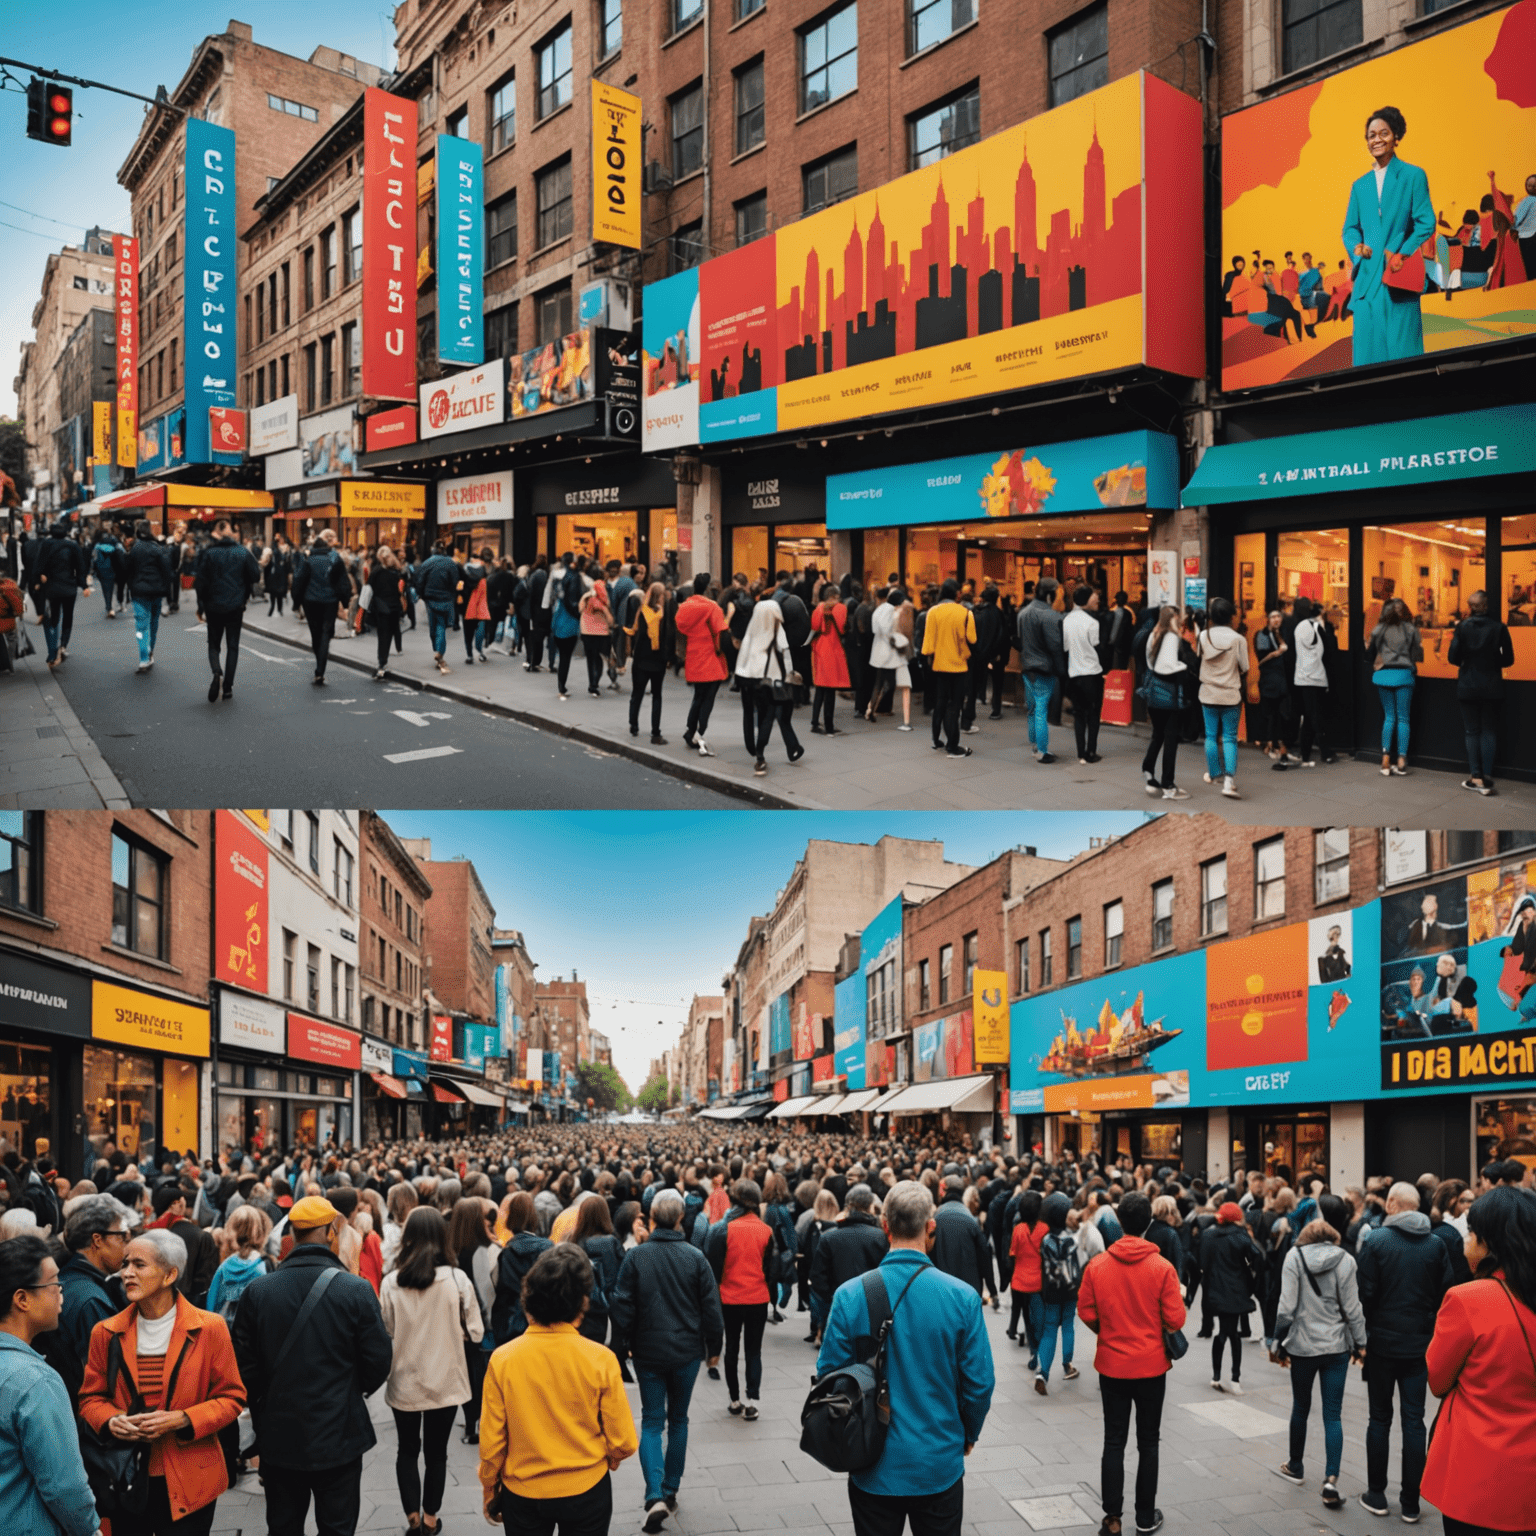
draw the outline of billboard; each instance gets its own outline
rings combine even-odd
[[[672,313],[650,333],[654,287],[646,291],[647,412],[645,448],[732,440],[919,408],[1148,364],[1189,378],[1202,375],[1200,114],[1198,103],[1154,77],[1136,73],[868,192],[821,210],[676,278]],[[651,366],[666,380],[685,363],[697,398],[668,415],[696,415],[696,437],[686,437],[687,425],[652,426]],[[685,359],[665,354],[682,334],[689,342]],[[698,320],[679,324],[692,303]]]
[[[452,1059],[453,1032],[451,1016],[442,1016],[434,1015],[431,1019],[431,1026],[429,1044],[429,1056],[432,1061],[448,1061]]]
[[[1007,997],[1007,976],[1005,972],[978,969],[973,976],[973,1005],[975,1057],[976,1065],[1008,1063],[1010,1042]]]
[[[498,358],[478,368],[421,385],[419,391],[421,438],[427,439],[501,423],[505,418],[504,398],[505,362]]]
[[[768,1012],[767,1061],[761,1064],[765,1067],[787,1064],[792,1058],[791,1002],[789,992],[780,994],[772,1000]]]
[[[139,289],[138,242],[136,238],[113,235],[114,281],[117,462],[119,466],[133,468],[136,464],[138,413],[139,319],[138,313]]]
[[[792,1021],[792,1047],[794,1061],[809,1061],[820,1047],[821,1016],[809,1014],[805,1002],[794,1005]]]
[[[834,1058],[836,1074],[845,1077],[848,1090],[866,1088],[866,1052],[865,985],[862,970],[855,970],[851,975],[836,983],[834,989]]]
[[[268,990],[268,846],[239,812],[220,809],[215,814],[214,951],[214,979],[263,993]]]
[[[1522,1],[1227,116],[1222,123],[1222,388],[1247,389],[1527,335],[1536,329],[1536,291],[1513,226],[1536,156],[1536,101],[1527,84],[1536,36],[1536,5]],[[1394,108],[1392,120],[1371,117],[1385,102]]]
[[[627,92],[596,79],[592,81],[593,206],[592,223],[593,239],[637,250],[641,248],[642,193],[641,184],[642,146],[641,99]]]
[[[975,1069],[973,1012],[968,1010],[915,1027],[912,1032],[912,1074],[915,1083],[970,1075]]]
[[[414,401],[416,396],[414,227],[413,174],[417,136],[417,102],[370,86],[364,93],[362,332],[361,392],[377,400]]]
[[[642,446],[646,452],[696,445],[699,440],[699,384],[700,270],[692,269],[646,286],[641,328]]]
[[[235,407],[237,374],[236,334],[237,320],[236,141],[233,130],[190,116],[186,121],[185,166],[184,375],[186,427],[185,459],[191,463],[239,464],[241,453],[213,453],[209,433],[210,407]]]
[[[443,363],[471,367],[483,362],[483,284],[485,253],[483,227],[483,152],[479,143],[450,135],[437,136],[437,357]]]
[[[292,1012],[287,1014],[288,1028],[287,1054],[294,1059],[318,1065],[357,1071],[361,1064],[361,1035],[349,1028],[335,1025]]]
[[[248,452],[253,456],[263,456],[273,453],[297,448],[299,443],[299,396],[292,392],[263,406],[252,407],[250,412]]]
[[[513,356],[508,360],[510,413],[514,419],[532,416],[591,399],[593,389],[592,331],[583,328],[538,347]]]

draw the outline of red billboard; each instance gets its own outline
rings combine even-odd
[[[450,1016],[433,1016],[429,1052],[430,1058],[435,1061],[452,1061],[452,1020]]]
[[[414,333],[416,307],[414,186],[417,107],[415,101],[369,87],[364,99],[362,334],[361,386],[363,395],[386,400],[414,400],[417,394]]]
[[[116,365],[116,406],[117,462],[119,466],[132,468],[137,465],[137,441],[139,338],[138,298],[139,294],[138,240],[116,234],[113,238]]]
[[[354,1031],[291,1012],[287,1014],[288,1028],[288,1055],[294,1059],[326,1067],[355,1070],[361,1066],[361,1036]]]
[[[239,812],[219,809],[216,814],[214,912],[214,978],[250,990],[265,993],[268,989],[268,847]]]
[[[387,448],[414,444],[418,440],[417,409],[414,405],[405,405],[367,416],[365,420],[365,451],[372,452]]]
[[[229,407],[209,407],[210,441],[215,452],[244,453],[247,442],[245,411]]]

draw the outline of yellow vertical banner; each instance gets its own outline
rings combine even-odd
[[[973,979],[974,1062],[979,1067],[985,1064],[1006,1064],[1010,1059],[1009,1012],[1007,1001],[1007,977],[1005,972],[976,969]]]
[[[592,238],[634,249],[641,249],[641,99],[629,93],[596,80],[592,82],[593,207]]]
[[[109,465],[112,460],[111,426],[113,407],[111,401],[94,401],[92,407],[93,431],[93,443],[92,458],[97,465]]]
[[[120,467],[134,468],[137,464],[137,413],[133,410],[118,408],[117,413],[117,462]]]

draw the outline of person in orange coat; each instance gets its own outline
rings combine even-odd
[[[844,643],[848,625],[847,606],[840,599],[839,589],[835,583],[828,582],[821,586],[818,603],[811,615],[813,684],[815,689],[811,730],[813,734],[836,735],[833,718],[837,690],[851,688]]]
[[[14,668],[12,649],[12,636],[18,620],[24,617],[25,600],[18,586],[4,571],[0,569],[0,672],[11,672]]]
[[[127,1246],[123,1284],[130,1306],[94,1328],[79,1403],[81,1421],[101,1438],[149,1444],[149,1499],[142,1513],[112,1518],[113,1536],[204,1536],[211,1528],[217,1499],[229,1486],[219,1432],[238,1418],[247,1399],[224,1318],[192,1306],[175,1287],[188,1262],[185,1242],[173,1232],[161,1229],[146,1231]],[[121,1365],[109,1387],[109,1356],[120,1353]]]
[[[1429,1388],[1443,1402],[1430,1443],[1420,1494],[1443,1513],[1446,1536],[1478,1536],[1484,1532],[1529,1531],[1536,1502],[1536,1200],[1523,1190],[1502,1185],[1480,1196],[1467,1211],[1466,1256],[1476,1278],[1451,1289],[1443,1299],[1426,1357]]]
[[[709,572],[700,572],[693,577],[693,594],[678,607],[675,621],[677,630],[686,640],[685,679],[694,689],[683,737],[684,743],[706,757],[714,755],[705,740],[712,707],[720,685],[730,675],[721,648],[721,633],[727,626],[721,605],[708,595],[711,579]]]

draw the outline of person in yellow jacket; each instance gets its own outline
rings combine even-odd
[[[971,650],[978,639],[972,612],[957,601],[958,583],[952,579],[943,583],[939,602],[924,615],[923,655],[929,658],[935,684],[935,700],[932,718],[933,749],[939,749],[941,725],[944,732],[947,756],[953,759],[971,756],[971,749],[959,745],[959,717],[965,694]]]
[[[519,1533],[560,1531],[562,1536],[597,1536],[607,1532],[612,1514],[611,1471],[639,1449],[636,1430],[615,1353],[578,1333],[593,1287],[593,1269],[583,1250],[564,1243],[539,1256],[524,1281],[523,1305],[530,1323],[525,1333],[493,1352],[486,1375],[481,1416],[479,1469],[486,1519]]]

